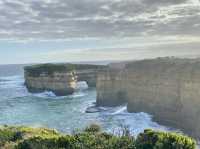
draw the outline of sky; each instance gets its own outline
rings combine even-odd
[[[163,56],[200,57],[200,0],[0,0],[0,64],[38,63],[55,62],[89,61],[110,60],[128,60],[159,57]]]

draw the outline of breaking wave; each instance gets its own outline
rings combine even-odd
[[[0,77],[0,94],[3,98],[0,99],[1,103],[0,108],[2,111],[2,115],[0,118],[0,124],[4,123],[11,124],[26,124],[30,125],[35,124],[48,126],[52,128],[57,128],[58,130],[66,132],[71,128],[71,129],[90,124],[90,122],[96,122],[101,124],[104,129],[111,132],[115,129],[120,129],[121,124],[125,125],[129,127],[132,133],[136,135],[141,132],[145,129],[150,128],[157,130],[163,130],[170,131],[171,129],[152,121],[152,116],[143,112],[139,113],[128,113],[126,105],[115,107],[98,107],[99,111],[96,113],[85,113],[85,109],[86,109],[94,104],[96,97],[96,91],[88,89],[86,82],[79,82],[75,93],[71,95],[58,97],[53,92],[47,91],[40,93],[29,93],[24,85],[24,76],[9,76],[7,77]],[[50,99],[52,100],[42,100],[43,99]],[[41,101],[36,99],[41,98]]]
[[[28,93],[31,95],[35,97],[44,98],[58,99],[69,98],[76,98],[83,97],[87,94],[85,93],[80,91],[78,92],[73,93],[72,95],[62,96],[57,96],[51,91],[43,91],[45,92],[37,93]]]
[[[120,130],[121,128],[121,126],[128,126],[131,132],[135,135],[137,135],[142,132],[146,129],[162,130],[167,131],[174,131],[174,129],[161,125],[160,125],[152,120],[152,116],[148,114],[143,112],[137,113],[129,113],[127,110],[127,106],[126,105],[122,106],[114,107],[112,108],[108,107],[104,107],[104,108],[100,113],[105,121],[105,119],[112,119],[112,124],[113,126],[106,130],[113,132],[113,130]],[[107,127],[109,126],[104,126]],[[180,130],[175,130],[178,131]]]
[[[76,90],[77,91],[83,91],[88,89],[88,86],[86,82],[84,81],[79,81],[78,83],[77,81]]]
[[[29,93],[33,96],[43,98],[49,98],[47,97],[51,98],[55,98],[56,96],[53,92],[49,91],[43,91],[45,92],[37,93]]]

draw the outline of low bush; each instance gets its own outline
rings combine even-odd
[[[63,137],[55,138],[49,138],[35,137],[27,139],[22,142],[19,143],[16,147],[16,149],[73,149],[73,137],[67,136],[61,136]]]
[[[100,132],[101,131],[101,127],[99,125],[95,124],[91,124],[88,128],[87,126],[84,131],[87,132],[92,132],[92,133],[96,132]]]
[[[89,69],[93,69],[106,68],[106,66],[100,65],[84,64],[73,64],[69,63],[63,64],[54,64],[49,63],[45,64],[41,64],[29,66],[24,67],[25,72],[30,76],[35,77],[41,76],[39,75],[43,73],[50,75],[51,75],[55,72],[68,72],[78,70]]]
[[[63,135],[58,133],[54,130],[50,130],[45,128],[39,128],[17,127],[8,127],[0,129],[0,140],[1,144],[0,149],[4,147],[5,143],[8,147],[10,142],[12,148],[5,148],[7,149],[196,149],[196,144],[195,140],[189,137],[181,135],[176,133],[162,132],[150,130],[146,130],[142,133],[140,133],[136,139],[128,133],[123,133],[120,135],[116,135],[100,131],[100,127],[94,124],[88,127],[83,131],[76,133],[72,135]]]
[[[144,133],[139,134],[136,141],[136,147],[139,149],[194,149],[196,148],[196,144],[194,140],[192,138],[175,133],[164,132],[160,132],[151,130],[145,130]]]
[[[18,131],[14,131],[8,128],[4,129],[0,129],[0,149],[2,145],[3,146],[5,143],[10,142],[14,142],[18,140],[22,139],[22,132]]]

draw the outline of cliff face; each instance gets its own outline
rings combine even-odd
[[[30,92],[35,92],[50,91],[54,92],[57,95],[61,96],[71,94],[73,93],[76,87],[76,78],[72,72],[68,72],[70,73],[55,73],[49,76],[50,75],[44,74],[39,75],[41,76],[35,77],[31,76],[26,73],[25,74],[25,84],[27,88]]]
[[[111,69],[105,72],[100,73],[97,80],[97,105],[115,105],[124,102],[128,102],[128,112],[146,112],[152,114],[156,120],[164,124],[167,124],[181,129],[189,134],[196,137],[200,137],[200,68],[200,61],[196,60],[170,59],[164,58],[166,59],[162,59],[148,60],[138,61],[126,64],[124,68],[120,69],[116,72]]]
[[[34,92],[51,91],[55,93],[56,95],[60,96],[72,94],[75,90],[77,82],[80,81],[86,81],[89,87],[95,87],[96,85],[97,70],[102,69],[106,66],[89,65],[71,64],[43,64],[41,65],[37,65],[25,67],[24,75],[25,77],[25,84],[29,92]]]
[[[96,84],[97,92],[97,105],[104,106],[116,106],[126,102],[126,94],[124,80],[122,79],[123,77],[123,71],[122,71],[118,69],[109,69],[99,72],[97,79],[97,86]]]

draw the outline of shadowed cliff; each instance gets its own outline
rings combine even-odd
[[[191,135],[196,137],[200,137],[200,98],[200,63],[199,59],[188,59],[166,58],[156,58],[158,59],[153,59],[131,62],[127,63],[122,67],[117,69],[111,67],[105,71],[100,73],[97,80],[97,104],[100,106],[114,106],[118,105],[122,103],[128,103],[128,112],[146,112],[152,114],[156,120],[163,124],[165,124],[176,127],[181,129],[185,132]]]

